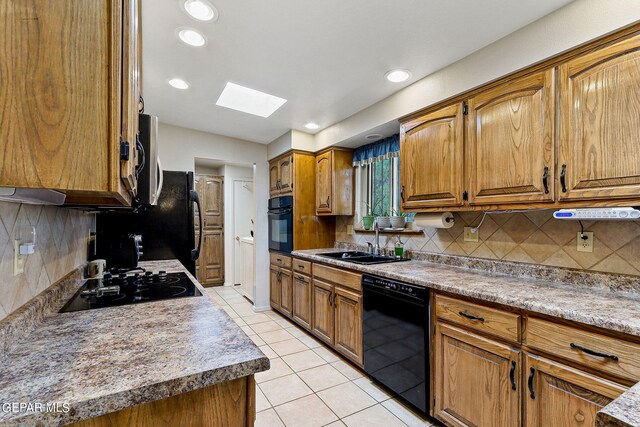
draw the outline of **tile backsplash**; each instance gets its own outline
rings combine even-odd
[[[4,318],[74,269],[87,261],[87,239],[94,216],[84,212],[56,207],[0,202],[0,320]],[[21,225],[31,225],[36,227],[36,252],[26,257],[24,273],[13,276],[13,239],[15,227]]]
[[[401,236],[407,250],[491,259],[495,259],[623,274],[640,275],[640,224],[632,221],[583,221],[585,230],[594,232],[594,253],[577,252],[577,236],[580,226],[577,221],[564,221],[552,219],[552,210],[539,210],[525,212],[488,214],[480,228],[478,242],[464,242],[464,226],[477,226],[483,216],[482,212],[470,212],[454,213],[455,225],[449,229],[426,228],[423,236]],[[373,234],[365,233],[347,234],[347,226],[353,224],[354,219],[347,216],[337,219],[336,242],[363,244],[374,241]],[[395,242],[395,236],[381,237],[381,244],[391,248]]]

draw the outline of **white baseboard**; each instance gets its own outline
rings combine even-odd
[[[270,306],[256,307],[254,306],[253,310],[256,312],[268,311],[272,309],[271,308]]]

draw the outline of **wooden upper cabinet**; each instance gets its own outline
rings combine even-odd
[[[280,195],[284,195],[292,193],[293,188],[293,172],[294,166],[293,159],[293,155],[289,155],[279,160],[279,168],[280,190]]]
[[[596,413],[626,390],[626,388],[618,384],[538,356],[526,355],[525,377],[527,379],[525,399],[526,427],[564,426],[569,427],[595,426]]]
[[[436,382],[434,415],[453,426],[502,427],[507,426],[520,427],[520,384],[521,372],[519,351],[509,346],[439,322],[436,327],[436,345],[435,364]],[[563,424],[545,424],[549,426]]]
[[[464,165],[463,152],[464,145],[463,132],[463,105],[460,103],[435,111],[403,124],[400,129],[400,171],[403,209],[434,207],[461,206],[463,202],[462,194],[463,190]]]
[[[318,214],[323,213],[331,213],[332,209],[332,190],[333,186],[332,181],[332,160],[333,152],[329,151],[316,156],[316,211]]]
[[[333,148],[316,155],[316,163],[315,167],[316,181],[316,215],[353,215],[354,210],[353,205],[354,184],[353,165],[353,154],[352,150],[337,148]]]
[[[202,201],[204,228],[219,228],[223,226],[223,220],[224,216],[223,207],[223,177],[216,177],[200,176],[202,192],[201,197]]]
[[[0,92],[0,139],[4,148],[0,151],[0,186],[59,190],[67,193],[67,203],[83,204],[128,205],[135,191],[136,137],[138,122],[139,74],[138,26],[139,0],[110,1],[33,0],[28,2],[12,1],[4,2],[0,8],[0,48],[3,64]],[[129,142],[129,160],[120,161],[120,140]]]
[[[279,174],[279,160],[275,159],[277,160],[272,160],[269,164],[269,168],[270,198],[278,195],[280,191]]]
[[[635,36],[575,58],[559,67],[559,87],[560,128],[558,165],[560,180],[558,194],[560,200],[637,198],[640,193],[640,151],[638,147],[640,135],[640,36]]]
[[[479,94],[470,100],[468,104],[467,161],[470,204],[492,204],[554,201],[553,185],[554,167],[554,132],[555,96],[554,69],[527,76]]]

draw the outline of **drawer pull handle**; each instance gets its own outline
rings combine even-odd
[[[512,361],[512,363],[510,371],[510,378],[512,390],[516,390],[517,388],[515,378],[516,362],[514,361]]]
[[[534,368],[530,368],[530,373],[528,379],[528,387],[530,394],[531,399],[535,399],[535,394],[533,386],[534,377],[535,373],[535,369]]]
[[[619,360],[618,356],[604,353],[601,353],[581,346],[571,342],[570,346],[571,348],[579,350],[587,354],[598,357],[607,358],[612,360],[617,361]]]
[[[475,316],[461,311],[460,310],[459,315],[472,320],[476,320],[482,322],[486,321],[485,320],[483,317]]]
[[[560,176],[560,181],[562,189],[562,192],[565,193],[567,192],[566,183],[565,178],[566,180],[566,173],[567,165],[563,163]]]
[[[298,268],[302,270],[304,270],[304,266],[302,265],[298,265]]]
[[[308,282],[303,278],[299,276],[295,278],[300,282],[301,282],[305,284],[309,284],[309,282]]]

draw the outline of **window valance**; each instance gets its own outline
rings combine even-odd
[[[363,166],[374,162],[396,157],[399,157],[400,148],[399,137],[399,133],[392,136],[376,142],[359,147],[354,151],[353,166]]]

